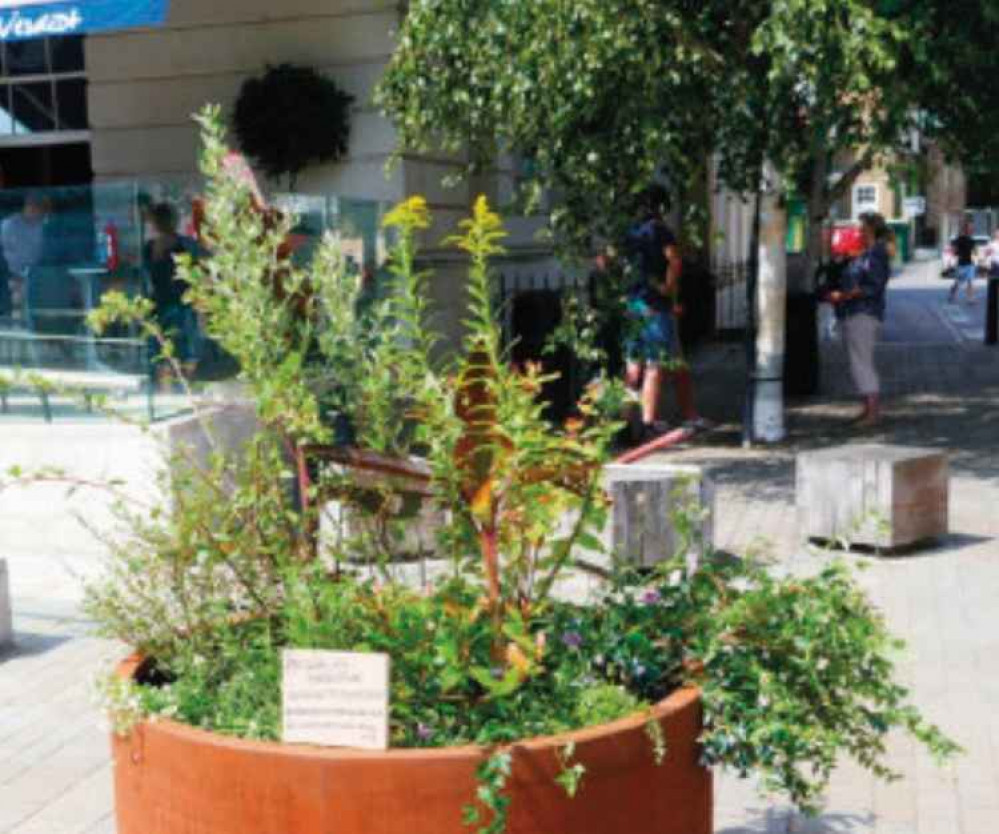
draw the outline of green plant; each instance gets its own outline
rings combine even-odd
[[[886,738],[892,729],[906,730],[942,758],[957,748],[916,713],[895,678],[896,642],[843,566],[830,567],[813,578],[776,577],[759,561],[706,554],[695,569],[679,558],[643,574],[619,566],[588,605],[560,599],[555,586],[590,551],[597,551],[606,509],[600,471],[615,425],[600,418],[596,391],[583,398],[579,418],[560,428],[549,424],[536,397],[544,377],[535,369],[518,372],[506,361],[491,300],[488,261],[499,251],[503,224],[481,199],[453,242],[469,255],[469,314],[463,350],[449,363],[435,364],[413,241],[430,222],[422,199],[407,200],[386,218],[398,235],[392,258],[393,292],[371,312],[378,330],[352,342],[360,320],[349,310],[357,289],[330,239],[311,268],[288,265],[279,256],[283,225],[269,227],[222,165],[225,150],[217,120],[205,117],[210,258],[183,266],[191,299],[207,319],[208,329],[238,360],[262,426],[257,435],[237,456],[214,453],[205,466],[191,460],[172,461],[164,476],[164,504],[122,514],[131,532],[116,549],[108,578],[91,589],[89,608],[105,633],[132,642],[156,661],[137,687],[111,688],[111,704],[126,726],[143,713],[166,715],[204,728],[252,738],[280,739],[280,651],[287,647],[388,653],[392,659],[390,737],[396,747],[434,747],[471,743],[489,750],[467,821],[492,834],[503,830],[510,802],[505,790],[517,741],[642,713],[687,682],[701,687],[706,761],[762,775],[765,786],[783,791],[806,810],[814,810],[836,759],[847,754],[882,777]],[[396,579],[385,564],[372,571],[345,558],[353,542],[317,554],[308,538],[316,518],[297,504],[287,484],[289,458],[299,447],[331,437],[319,402],[338,381],[361,442],[392,456],[423,455],[429,465],[432,499],[446,513],[436,550],[443,570],[424,588]],[[585,788],[585,763],[563,748],[559,782],[570,794]],[[368,488],[344,473],[321,477],[316,496],[368,494]],[[700,547],[698,510],[681,507],[674,520],[686,550]],[[650,755],[661,761],[670,747],[658,723],[649,720]],[[363,363],[363,373],[337,365],[344,378],[325,377],[314,356],[338,363]],[[112,300],[107,318],[140,314]],[[378,511],[393,521],[393,502],[381,502]]]
[[[893,657],[902,649],[842,564],[834,564],[812,578],[779,580],[757,565],[740,568],[738,585],[729,581],[725,597],[713,605],[714,626],[694,647],[703,671],[696,676],[702,688],[707,719],[703,743],[707,761],[729,765],[741,774],[760,773],[764,787],[785,792],[800,808],[815,810],[839,756],[846,754],[881,778],[899,778],[882,763],[890,727],[907,731],[940,759],[957,752],[955,745],[920,717],[908,701],[908,691],[898,683]]]
[[[478,785],[476,800],[490,815],[489,820],[483,820],[480,808],[476,805],[465,806],[464,821],[467,826],[475,826],[482,824],[477,830],[477,834],[503,834],[506,829],[510,799],[503,792],[511,772],[511,755],[507,752],[499,752],[484,761],[477,771]]]

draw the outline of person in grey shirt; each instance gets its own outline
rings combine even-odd
[[[44,222],[50,208],[48,199],[42,193],[32,191],[26,195],[22,211],[6,219],[0,228],[0,239],[2,243],[3,255],[9,270],[8,278],[10,301],[13,318],[20,318],[23,313],[26,284],[31,270],[42,258]]]

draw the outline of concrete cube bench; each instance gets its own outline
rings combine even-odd
[[[646,567],[679,556],[699,556],[713,547],[713,527],[715,492],[711,478],[698,466],[651,464],[627,464],[605,466],[605,486],[612,501],[611,519],[605,531],[605,544],[618,562]],[[694,541],[686,542],[674,515],[678,512],[695,513]]]
[[[880,445],[850,445],[800,454],[797,459],[796,502],[801,531],[806,539],[830,542],[842,540],[852,545],[863,545],[885,549],[903,548],[946,535],[949,529],[949,462],[946,454],[938,450]]]
[[[7,648],[13,641],[12,613],[10,600],[9,581],[6,561],[0,558],[0,650]]]

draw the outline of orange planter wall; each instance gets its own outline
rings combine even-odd
[[[405,750],[371,753],[235,740],[166,721],[141,724],[126,738],[113,738],[118,834],[471,834],[462,823],[462,809],[476,793],[475,770],[485,755],[481,749]],[[701,728],[699,692],[685,688],[654,708],[667,742],[668,754],[660,767],[655,764],[644,715],[559,737],[530,740],[514,748],[509,834],[712,834],[712,777],[698,762],[697,737]],[[588,770],[578,795],[571,800],[553,780],[560,770],[555,752],[569,740],[576,741],[576,758]]]

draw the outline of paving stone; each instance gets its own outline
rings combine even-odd
[[[8,570],[6,560],[0,559],[0,651],[7,650],[13,641],[13,627]]]
[[[834,774],[825,813],[812,824],[815,830],[856,834],[967,834],[999,831],[999,811],[988,806],[991,797],[999,797],[999,710],[999,559],[999,456],[995,451],[995,427],[999,421],[999,352],[971,344],[946,344],[944,339],[934,346],[894,343],[878,346],[885,393],[886,420],[879,429],[858,433],[847,422],[855,410],[844,354],[827,344],[822,376],[826,394],[790,410],[788,443],[773,449],[741,449],[737,423],[700,445],[692,445],[669,456],[668,460],[710,466],[718,487],[717,539],[721,550],[743,553],[761,536],[770,540],[781,569],[807,572],[829,555],[801,545],[793,509],[794,458],[799,453],[857,442],[926,446],[951,454],[950,532],[937,546],[898,559],[876,560],[852,554],[847,558],[866,567],[860,579],[893,628],[912,648],[899,667],[920,708],[968,749],[968,757],[942,770],[920,749],[892,740],[890,764],[902,770],[906,780],[886,793],[861,769],[847,765]],[[720,775],[716,788],[718,819],[737,832],[741,814],[747,831],[760,812],[742,790],[729,790],[732,776]],[[936,285],[918,278],[892,285],[932,297]]]

